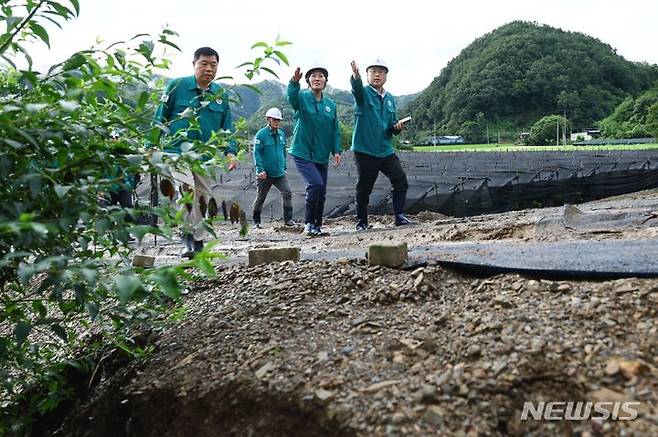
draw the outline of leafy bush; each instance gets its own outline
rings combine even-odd
[[[341,122],[339,125],[341,136],[341,149],[344,151],[350,150],[352,142],[353,128]]]
[[[7,26],[0,38],[0,55],[8,64],[0,72],[0,241],[0,404],[3,408],[0,424],[0,435],[28,433],[30,417],[53,409],[63,400],[74,395],[62,377],[63,369],[93,367],[99,351],[117,348],[134,357],[143,356],[149,349],[134,339],[136,328],[168,321],[180,314],[181,281],[191,278],[186,268],[195,267],[207,274],[214,274],[212,244],[192,261],[180,265],[151,269],[132,267],[131,236],[141,242],[150,234],[169,238],[182,218],[169,208],[141,206],[131,209],[101,206],[98,199],[126,184],[126,176],[139,173],[169,176],[173,168],[203,172],[207,166],[221,161],[219,151],[228,139],[218,135],[206,144],[194,143],[175,161],[167,160],[162,153],[145,150],[157,97],[146,91],[153,80],[153,69],[167,67],[170,63],[159,54],[164,47],[175,48],[175,32],[165,28],[158,36],[138,35],[127,42],[77,53],[43,73],[33,70],[24,42],[37,39],[50,44],[45,23],[70,20],[79,14],[79,1],[28,1],[23,4],[8,0],[0,0],[0,18]],[[264,61],[287,61],[278,47],[289,43],[277,40],[273,46],[260,42],[253,46],[264,52],[252,62],[245,62],[247,78],[268,70]],[[151,214],[161,219],[158,227],[141,224],[136,218]],[[216,158],[204,164],[198,159],[201,152],[212,153]],[[21,70],[14,66],[26,59],[29,69]],[[117,140],[110,140],[112,133],[122,133]]]
[[[532,126],[527,142],[528,145],[537,146],[558,145],[556,138],[557,136],[561,140],[565,131],[570,131],[569,123],[563,116],[555,115],[549,115],[542,118]]]

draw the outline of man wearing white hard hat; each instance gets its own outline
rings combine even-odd
[[[387,64],[379,58],[369,63],[366,68],[368,85],[363,85],[358,66],[353,60],[351,64],[352,72],[351,80],[352,92],[356,101],[355,116],[356,121],[351,148],[354,154],[358,175],[356,190],[356,208],[357,222],[356,229],[360,231],[368,229],[368,208],[369,198],[380,171],[390,180],[392,187],[392,200],[396,226],[413,224],[414,222],[405,216],[404,211],[408,186],[406,175],[392,146],[392,136],[404,130],[404,122],[397,119],[395,101],[394,97],[383,88],[389,70]]]
[[[289,226],[294,226],[292,200],[292,193],[287,180],[286,173],[287,169],[286,160],[286,137],[284,131],[280,128],[282,113],[278,108],[272,107],[266,113],[267,126],[258,131],[254,140],[253,155],[257,176],[257,195],[253,207],[253,222],[255,228],[261,228],[261,211],[267,195],[273,184],[282,194],[284,225]]]

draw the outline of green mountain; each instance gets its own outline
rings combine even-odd
[[[505,127],[512,131],[528,127],[544,115],[565,113],[575,127],[589,127],[610,114],[618,104],[630,95],[636,95],[649,88],[658,78],[658,66],[628,61],[616,53],[615,49],[599,40],[580,33],[566,31],[535,23],[517,21],[504,25],[477,39],[468,46],[443,69],[438,77],[409,104],[408,111],[414,118],[414,128],[418,131],[465,135],[481,137],[485,126]]]
[[[288,134],[292,134],[292,123],[293,111],[286,99],[287,84],[272,80],[266,80],[253,85],[261,91],[260,95],[250,87],[240,85],[230,88],[236,96],[236,100],[232,105],[234,116],[247,118],[247,125],[250,132],[254,132],[265,125],[264,113],[273,106],[281,109],[284,117],[282,127]],[[351,92],[327,86],[326,93],[337,105],[340,122],[346,126],[352,126],[354,122],[354,114],[353,110],[354,100]],[[405,95],[397,97],[399,111],[404,111],[404,107],[416,94],[411,95]]]

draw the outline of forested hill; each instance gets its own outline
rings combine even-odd
[[[458,133],[485,120],[489,125],[528,126],[545,115],[565,112],[575,126],[590,126],[595,122],[608,116],[620,102],[630,95],[636,95],[649,88],[658,78],[658,66],[628,61],[616,53],[615,49],[597,39],[580,33],[568,32],[545,25],[518,21],[504,25],[477,39],[452,60],[420,95],[410,103],[408,110],[414,117],[415,129],[428,131],[434,128],[439,132]]]
[[[264,115],[268,108],[275,106],[283,110],[284,118],[283,128],[288,130],[292,122],[292,109],[286,100],[287,84],[272,80],[265,80],[254,85],[260,90],[260,94],[248,87],[241,85],[231,88],[239,97],[237,102],[232,104],[234,115],[246,118],[251,129],[264,125]],[[351,92],[327,86],[326,93],[337,105],[340,121],[347,126],[352,126],[354,117],[353,110],[354,99]],[[407,103],[412,100],[415,95],[398,96],[398,109],[402,110]],[[301,84],[303,90],[306,84]]]

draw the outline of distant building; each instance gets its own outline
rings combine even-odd
[[[464,140],[462,136],[455,136],[445,135],[443,136],[432,136],[428,137],[425,141],[425,145],[438,145],[459,144],[464,144]]]
[[[599,129],[588,129],[582,132],[571,133],[570,137],[571,141],[589,141],[600,137],[601,133]]]

